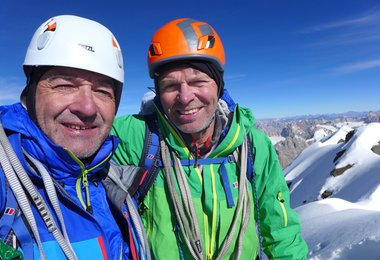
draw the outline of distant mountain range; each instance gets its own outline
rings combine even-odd
[[[275,120],[285,121],[304,120],[308,119],[310,120],[323,119],[327,119],[346,118],[356,118],[365,117],[370,113],[380,114],[380,110],[376,110],[378,111],[365,111],[363,112],[351,111],[340,113],[323,114],[307,115],[302,115],[289,117],[279,118],[264,119],[260,119],[260,121]]]
[[[372,122],[380,122],[380,109],[379,111],[357,112],[351,111],[351,112],[331,114],[315,115],[309,115],[275,119],[265,119],[257,120],[256,126],[268,135],[271,139],[277,152],[282,167],[284,168],[288,165],[307,147],[319,140],[333,133],[345,125],[352,127],[353,129]]]

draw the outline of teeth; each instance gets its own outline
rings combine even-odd
[[[181,111],[181,115],[182,114],[186,115],[195,113],[199,110],[196,108],[195,108],[194,109],[183,111]]]
[[[76,130],[82,130],[89,129],[89,127],[83,127],[74,125],[70,125],[67,127],[69,127]]]

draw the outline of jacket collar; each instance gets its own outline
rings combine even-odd
[[[20,145],[31,155],[42,163],[47,169],[52,176],[54,178],[59,181],[74,178],[76,179],[83,171],[78,159],[73,157],[68,151],[57,145],[52,142],[30,118],[25,110],[20,103],[3,107],[0,108],[0,117],[4,127],[11,134],[18,134]],[[104,165],[108,163],[120,140],[113,136],[109,136],[106,140],[97,153],[92,158],[92,160],[84,165],[86,170],[92,170],[87,174],[90,177],[97,172],[102,169]]]

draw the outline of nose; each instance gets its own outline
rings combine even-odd
[[[178,102],[181,102],[182,104],[186,104],[190,102],[194,99],[194,89],[185,82],[183,83],[182,83],[180,87],[178,92],[177,97]]]
[[[97,106],[94,99],[91,86],[80,86],[78,90],[76,95],[74,96],[73,101],[70,106],[70,109],[71,113],[78,115],[80,117],[86,118],[90,118],[96,116],[97,112]]]

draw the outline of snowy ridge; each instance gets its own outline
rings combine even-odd
[[[286,179],[291,189],[291,205],[298,213],[302,223],[302,233],[309,246],[309,259],[380,259],[380,138],[380,123],[371,123],[357,127],[345,125],[329,136],[324,137],[307,148],[285,169]]]

